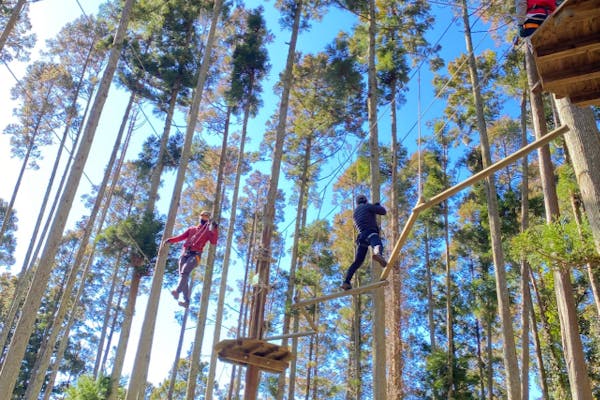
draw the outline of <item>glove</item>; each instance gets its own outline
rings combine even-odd
[[[218,228],[218,223],[214,221],[212,221],[211,224],[213,228]]]
[[[524,27],[522,26],[524,25],[519,25],[519,37],[523,38],[527,36],[527,34]]]
[[[379,204],[381,203],[377,202],[375,203],[374,204],[374,205],[379,206],[381,205]]]

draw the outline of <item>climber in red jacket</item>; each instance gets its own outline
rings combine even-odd
[[[516,11],[518,19],[519,29],[519,36],[524,38],[530,36],[542,23],[547,17],[555,11],[556,7],[556,0],[516,0]]]
[[[165,245],[186,240],[183,245],[183,252],[179,259],[179,267],[178,269],[180,276],[177,288],[170,292],[177,301],[179,297],[179,293],[182,293],[184,301],[180,301],[179,305],[187,308],[190,302],[189,283],[189,277],[192,271],[198,264],[200,260],[202,251],[206,243],[210,241],[211,245],[216,245],[218,236],[218,223],[210,221],[210,213],[207,211],[203,211],[200,215],[200,223],[196,226],[192,226],[180,235],[169,238],[164,241]]]

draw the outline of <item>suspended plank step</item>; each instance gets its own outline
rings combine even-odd
[[[244,366],[253,365],[267,372],[280,373],[287,369],[289,362],[293,357],[292,353],[286,347],[267,342],[263,340],[253,339],[242,338],[234,339],[224,340],[215,345],[214,350],[217,352],[219,360],[226,362]]]
[[[572,102],[580,106],[600,105],[600,0],[566,0],[557,9],[537,30],[531,37],[532,48],[543,90],[556,94],[558,98],[569,97]]]
[[[365,292],[374,290],[384,286],[388,285],[388,280],[381,280],[376,282],[372,283],[348,290],[344,291],[342,290],[314,298],[303,300],[292,304],[292,308],[297,308],[302,309],[302,308],[310,305],[327,301],[333,299],[346,296],[364,293]],[[314,326],[313,329],[317,330]]]

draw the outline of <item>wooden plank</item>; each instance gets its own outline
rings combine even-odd
[[[422,211],[438,204],[453,195],[481,180],[530,153],[530,152],[539,148],[547,144],[556,138],[566,133],[569,129],[568,125],[564,125],[539,138],[523,147],[512,154],[480,171],[458,184],[442,192],[428,200],[417,205],[413,211]]]
[[[575,102],[573,103],[581,107],[596,106],[600,107],[600,97],[592,100],[581,101]]]
[[[243,365],[253,365],[263,370],[278,373],[283,372],[288,367],[289,363],[285,361],[266,359],[262,357],[235,351],[224,349],[218,355],[220,360],[222,361],[235,363]]]
[[[536,62],[541,64],[559,61],[559,60],[585,54],[585,53],[600,50],[600,33],[595,34],[587,37],[570,40],[557,44],[553,44],[546,46],[540,46],[535,48]]]
[[[571,102],[580,106],[585,106],[592,105],[596,104],[600,102],[600,85],[594,90],[578,94],[570,97]]]
[[[597,65],[593,65],[578,69],[570,70],[566,73],[562,71],[556,72],[552,74],[546,74],[543,78],[543,86],[545,90],[553,92],[552,91],[556,90],[569,93],[568,88],[571,84],[582,82],[589,80],[595,80],[600,79],[600,64]]]
[[[314,331],[298,332],[287,334],[274,336],[266,337],[265,336],[264,340],[271,341],[286,339],[290,338],[294,338],[313,335],[317,333],[317,331],[313,330]]]
[[[300,313],[302,314],[307,321],[311,327],[315,332],[318,332],[319,329],[318,328],[311,317],[308,314],[305,310],[304,308],[299,308]]]
[[[317,303],[322,302],[336,298],[362,293],[367,291],[374,290],[387,285],[388,283],[387,281],[383,280],[355,288],[345,291],[336,292],[328,294],[323,296],[305,300],[292,304],[292,308],[300,308]]]
[[[419,205],[422,204],[422,199],[419,199],[416,206],[413,208],[412,212],[407,221],[393,249],[389,259],[386,266],[381,273],[380,280],[386,280],[388,276],[395,264],[399,256],[401,248],[403,247],[414,224],[415,223],[420,212],[418,209]]]

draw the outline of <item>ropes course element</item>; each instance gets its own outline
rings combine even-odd
[[[512,154],[480,171],[460,183],[453,186],[447,189],[426,201],[419,199],[404,227],[402,232],[392,251],[386,267],[382,272],[380,279],[385,281],[398,258],[401,250],[409,234],[421,211],[426,210],[438,204],[467,187],[485,178],[504,167],[527,155],[532,151],[546,145],[554,139],[565,134],[569,129],[568,125],[563,125],[542,137],[521,148]]]
[[[530,38],[533,54],[543,90],[554,93],[558,98],[569,97],[572,103],[581,106],[600,105],[600,0],[566,0],[541,25]]]
[[[263,340],[243,338],[224,340],[214,346],[214,351],[217,352],[219,360],[243,366],[254,366],[266,372],[279,373],[283,372],[289,365],[289,361],[294,358],[293,354],[285,347],[270,343]]]
[[[352,295],[360,294],[369,291],[381,288],[382,287],[388,285],[388,280],[382,280],[355,288],[344,291],[335,292],[318,297],[310,299],[303,300],[293,304],[291,307],[299,309],[301,313],[303,308],[307,306],[341,297]],[[388,262],[388,266],[392,263]]]

